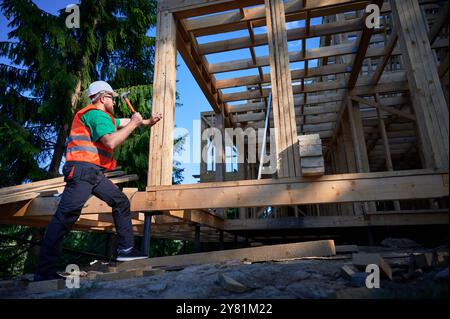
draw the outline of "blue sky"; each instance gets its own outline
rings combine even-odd
[[[192,154],[193,140],[193,121],[200,119],[200,112],[212,110],[204,95],[179,54],[178,54],[177,62],[178,66],[177,73],[177,91],[180,96],[181,107],[176,108],[175,113],[175,125],[178,129],[185,128],[190,134],[190,145],[185,144],[185,149],[189,148]],[[215,63],[240,59],[251,58],[249,49],[245,49],[222,53],[206,55],[209,63]],[[56,14],[58,10],[65,8],[68,4],[77,3],[80,1],[66,0],[53,1],[47,0],[34,0],[38,7],[52,14]],[[234,37],[247,37],[249,33],[245,30],[235,32],[198,38],[200,44],[208,42],[217,41]],[[195,183],[198,181],[191,176],[194,174],[199,174],[199,164],[191,164],[183,163],[181,166],[185,168],[183,184]],[[258,74],[257,68],[243,71],[229,72],[215,75],[217,79],[221,79]],[[7,41],[7,19],[0,13],[0,41]],[[301,50],[301,41],[292,41],[288,43],[288,51],[297,51]],[[268,55],[268,46],[255,47],[256,56]],[[287,29],[302,27],[304,26],[304,21],[295,21],[287,24]],[[307,48],[318,47],[319,41],[318,37],[307,41]],[[266,33],[266,27],[255,28],[255,34]],[[299,63],[292,63],[290,68],[303,68],[303,62]],[[227,89],[223,93],[230,93],[244,90],[241,88]],[[311,25],[319,24],[321,20],[316,18],[311,20]],[[311,67],[315,66],[316,61],[310,61],[309,66]],[[269,72],[269,67],[262,68],[266,74]],[[149,30],[149,35],[155,35],[155,30]],[[6,63],[3,58],[0,63]],[[81,13],[81,24],[82,22],[82,11]]]

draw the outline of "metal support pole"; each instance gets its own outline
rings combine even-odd
[[[143,237],[142,248],[142,253],[150,257],[150,252],[151,234],[151,223],[152,215],[154,215],[150,212],[145,212],[144,227]]]
[[[223,230],[220,230],[219,233],[219,250],[223,250],[224,248],[224,241]]]
[[[264,163],[264,157],[266,150],[266,143],[267,133],[269,129],[269,123],[270,109],[272,98],[272,93],[270,93],[269,96],[266,113],[266,117],[264,133],[263,140],[261,147],[261,153],[257,180],[261,179],[262,171]]]
[[[195,227],[195,240],[194,251],[197,253],[201,251],[200,234],[200,227],[201,226],[197,225]]]

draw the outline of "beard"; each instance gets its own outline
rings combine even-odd
[[[106,108],[108,112],[112,115],[114,115],[114,106],[110,106],[112,107],[108,107]]]

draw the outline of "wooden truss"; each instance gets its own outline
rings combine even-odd
[[[165,215],[153,216],[154,236],[192,240],[195,226],[202,225],[202,241],[223,239],[223,232],[240,233],[251,230],[280,230],[305,228],[350,227],[394,225],[448,224],[448,205],[440,199],[448,197],[449,126],[448,109],[448,2],[436,0],[347,1],[341,0],[160,0],[158,4],[157,35],[152,110],[163,114],[163,120],[151,130],[148,181],[147,190],[130,194],[135,232],[142,233],[144,212],[159,211]],[[272,111],[270,115],[270,127],[277,128],[274,145],[277,156],[277,173],[256,181],[258,163],[241,162],[235,172],[226,172],[224,165],[218,164],[210,171],[204,161],[200,165],[200,183],[193,185],[172,185],[173,136],[177,52],[181,55],[212,108],[212,112],[202,114],[202,128],[215,127],[223,132],[227,128],[263,128],[269,95],[272,94]],[[53,214],[58,198],[38,197],[2,204],[2,222],[44,225]],[[301,176],[298,135],[319,134],[322,141],[326,175],[314,178]],[[109,231],[113,229],[109,206],[95,198],[90,198],[77,225],[82,229]],[[375,3],[380,9],[380,27],[367,28],[365,7]],[[210,63],[215,54],[224,57],[235,49],[242,53],[242,58]],[[233,77],[236,71],[245,71],[250,75]],[[227,219],[226,211],[234,213],[234,219]],[[309,41],[319,42],[317,47],[308,46]],[[217,150],[225,159],[225,149]]]

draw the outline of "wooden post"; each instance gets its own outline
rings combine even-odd
[[[224,248],[224,239],[223,230],[219,230],[219,250],[223,250]]]
[[[347,110],[352,136],[354,149],[355,153],[356,167],[358,172],[362,173],[366,172],[370,172],[369,163],[364,133],[363,126],[359,104],[355,101],[351,99],[347,99]],[[376,207],[374,203],[364,203],[363,206],[366,213],[369,211],[372,212],[376,211]]]
[[[270,58],[270,71],[272,90],[272,100],[276,141],[278,177],[291,177],[300,176],[300,161],[297,140],[297,132],[294,105],[291,74],[289,64],[285,15],[284,4],[283,0],[265,0],[266,17],[268,34]]]
[[[215,181],[220,182],[225,181],[226,169],[226,161],[225,138],[225,120],[224,111],[222,108],[220,112],[215,114],[215,126],[220,132],[221,136],[220,141],[220,145],[215,145]],[[216,214],[224,218],[226,210],[222,209],[216,209]]]
[[[203,133],[207,128],[207,124],[203,116],[201,116],[200,127],[201,125],[200,140],[201,138],[200,146],[201,144],[200,151],[200,174],[201,178],[200,181],[202,181],[202,178],[205,178],[207,173],[207,158],[203,159],[203,151],[207,145],[207,141],[202,139]]]
[[[348,113],[351,131],[354,144],[355,157],[356,161],[356,165],[358,172],[370,172],[366,145],[364,136],[363,125],[360,112],[359,103],[356,102],[348,98],[347,104],[348,108]]]
[[[398,31],[400,47],[403,54],[403,59],[406,70],[412,103],[416,117],[421,147],[426,167],[448,168],[449,156],[449,113],[437,71],[437,67],[428,38],[428,29],[424,22],[423,16],[417,0],[391,0],[392,14],[395,26]]]
[[[149,159],[148,186],[172,185],[173,158],[173,146],[174,112],[176,85],[176,57],[177,53],[176,40],[176,23],[173,14],[169,12],[162,12],[158,10],[157,21],[157,33],[153,88],[152,113],[160,112],[163,116],[162,120],[151,129]]]
[[[195,237],[194,248],[194,252],[198,253],[201,252],[201,240],[200,227],[201,226],[197,225],[195,227]]]
[[[220,131],[221,137],[220,141],[220,145],[216,145],[215,152],[215,181],[220,182],[225,180],[225,172],[226,158],[224,140],[225,142],[225,125],[224,114],[223,110],[220,112],[215,114],[215,127]]]
[[[337,140],[337,144],[335,148],[336,157],[335,155],[336,163],[337,173],[342,174],[348,173],[349,171],[348,165],[346,157],[345,142],[343,129],[338,133]],[[350,204],[344,204],[336,205],[341,215],[348,216],[353,215],[353,206],[350,202]]]
[[[386,128],[384,120],[382,119],[382,115],[380,109],[376,109],[380,134],[382,138],[383,145],[385,153],[386,161],[386,166],[388,171],[394,171],[391,155],[388,138],[386,130]],[[394,209],[396,210],[400,210],[400,205],[399,201],[394,201]],[[376,102],[379,102],[379,95],[377,94],[376,93],[375,98]]]

